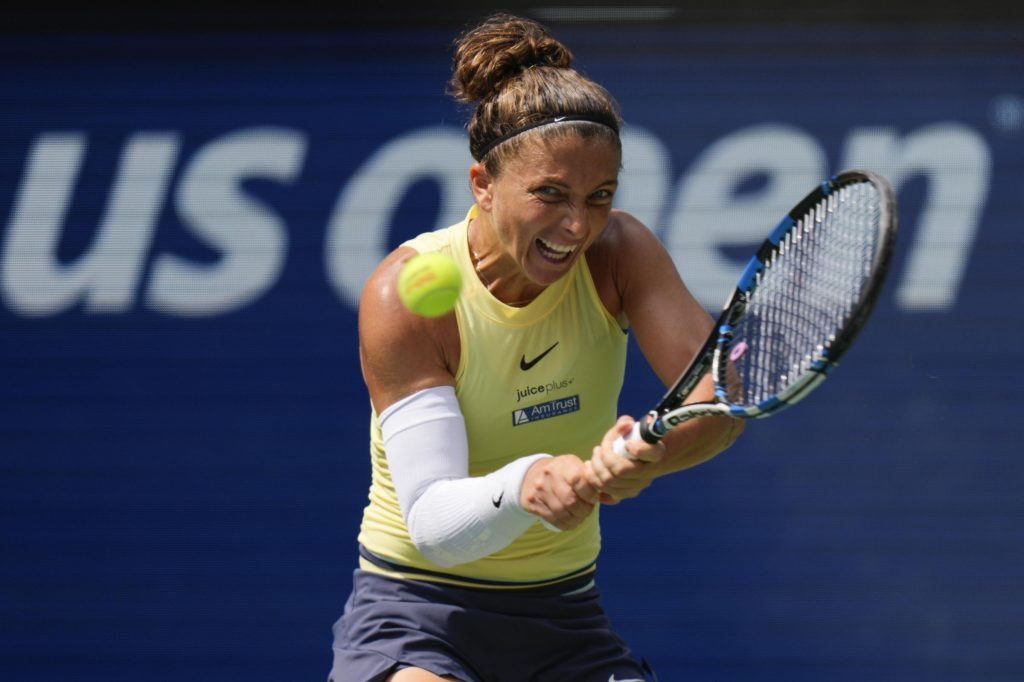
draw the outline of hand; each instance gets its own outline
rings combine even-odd
[[[600,491],[599,500],[605,504],[615,504],[624,499],[635,497],[643,490],[648,487],[657,475],[656,470],[652,465],[662,460],[666,452],[664,444],[660,442],[653,445],[641,440],[627,441],[626,446],[633,458],[622,457],[614,452],[613,445],[617,438],[627,436],[633,428],[634,419],[623,415],[605,435],[600,445],[595,447],[591,458],[587,463],[587,477],[590,485]]]
[[[589,483],[587,464],[575,455],[563,455],[555,457],[542,459],[532,465],[524,476],[520,497],[521,505],[525,510],[538,516],[545,521],[561,530],[572,530],[579,526],[593,511],[600,500],[598,491]]]

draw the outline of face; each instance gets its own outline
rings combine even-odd
[[[474,245],[486,263],[493,264],[487,279],[501,278],[511,289],[548,286],[567,273],[573,264],[606,227],[618,178],[620,154],[607,140],[593,138],[586,140],[573,136],[549,141],[539,137],[525,141],[519,153],[506,161],[497,177],[491,177],[480,163],[471,168],[471,181],[484,225]]]

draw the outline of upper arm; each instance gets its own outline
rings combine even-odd
[[[714,327],[714,320],[687,289],[670,255],[654,234],[641,223],[627,214],[616,212],[616,226],[605,246],[612,246],[604,252],[603,300],[612,302],[611,312],[621,312],[629,319],[638,345],[656,374],[666,386],[673,386],[701,348]],[[729,446],[744,429],[741,421],[723,417],[709,417],[692,420],[671,430],[663,440],[669,454],[660,462],[657,476],[693,466],[714,456]],[[686,402],[711,401],[714,396],[713,379],[707,374],[687,396]]]
[[[608,269],[621,310],[630,323],[638,345],[654,371],[666,386],[673,384],[701,347],[713,327],[713,320],[687,288],[670,255],[655,234],[631,215],[617,211],[609,238]]]
[[[379,413],[398,400],[417,391],[435,386],[454,385],[454,375],[457,365],[457,328],[453,313],[435,319],[423,317],[410,312],[400,301],[395,284],[400,267],[416,252],[403,246],[382,261],[368,280],[362,294],[359,309],[359,342],[362,372],[374,407]]]

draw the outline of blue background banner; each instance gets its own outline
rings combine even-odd
[[[0,678],[14,680],[320,680],[329,670],[331,625],[342,610],[356,556],[355,536],[368,485],[368,401],[358,367],[355,306],[362,283],[378,259],[403,238],[459,220],[470,204],[462,110],[444,95],[454,29],[406,28],[363,30],[14,35],[0,45],[0,514]],[[813,398],[772,419],[752,423],[737,446],[712,462],[658,482],[639,498],[602,511],[605,549],[598,570],[613,624],[665,680],[1018,680],[1024,678],[1024,514],[1020,377],[1024,369],[1020,219],[1024,181],[1024,61],[1020,25],[643,25],[556,26],[555,31],[576,53],[576,65],[618,96],[627,122],[621,206],[643,218],[669,247],[687,282],[711,312],[720,305],[749,253],[785,211],[823,178],[847,167],[871,168],[891,178],[901,203],[897,260],[876,314],[836,374]],[[620,410],[641,415],[663,391],[633,346]]]

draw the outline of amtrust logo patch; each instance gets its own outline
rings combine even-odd
[[[578,411],[580,407],[579,394],[565,398],[558,399],[535,405],[513,410],[512,417],[513,427]]]

